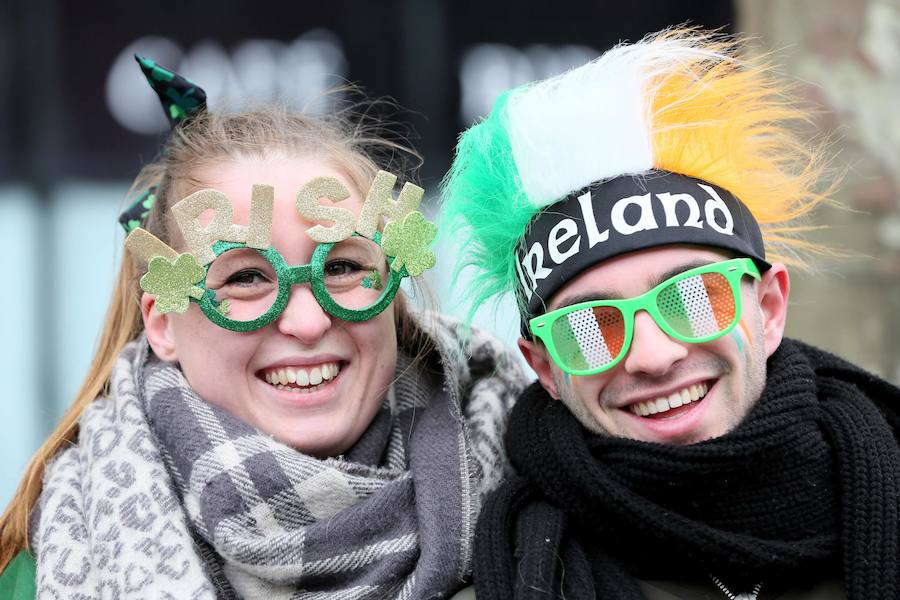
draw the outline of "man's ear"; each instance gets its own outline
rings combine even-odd
[[[781,343],[785,329],[790,285],[789,276],[785,265],[781,263],[776,263],[761,275],[761,280],[756,284],[757,299],[759,304],[765,344],[766,357],[771,356]]]
[[[543,345],[536,341],[530,341],[520,337],[518,340],[518,346],[525,359],[538,376],[539,381],[551,397],[558,399],[560,398],[556,387],[551,368],[550,358]]]
[[[171,326],[171,321],[168,314],[162,314],[155,310],[155,297],[145,292],[141,298],[141,312],[148,341],[155,354],[163,361],[176,361],[177,357],[175,344]]]

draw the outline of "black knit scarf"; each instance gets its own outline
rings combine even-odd
[[[525,391],[513,411],[506,440],[510,457],[519,474],[493,493],[483,510],[476,539],[476,589],[479,600],[557,598],[642,599],[637,579],[681,580],[705,577],[707,572],[738,583],[842,577],[849,600],[900,600],[900,446],[900,389],[830,354],[787,339],[769,360],[767,382],[761,398],[744,421],[727,435],[690,446],[652,444],[589,434],[560,402],[552,400],[537,383]]]

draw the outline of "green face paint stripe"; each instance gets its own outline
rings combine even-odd
[[[739,352],[744,353],[744,344],[740,334],[737,329],[732,329],[729,335],[735,342],[738,348]]]

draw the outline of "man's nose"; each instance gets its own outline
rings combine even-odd
[[[673,365],[687,356],[688,348],[681,343],[669,337],[658,325],[646,311],[639,311],[634,318],[633,335],[629,351],[624,361],[624,367],[626,371],[634,375],[641,374],[655,376],[665,375]]]

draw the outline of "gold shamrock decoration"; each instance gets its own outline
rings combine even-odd
[[[418,276],[436,264],[436,256],[427,249],[436,236],[438,228],[432,223],[427,221],[420,211],[412,211],[399,222],[391,222],[386,225],[382,237],[382,248],[387,255],[393,257],[391,268],[398,272],[405,266],[410,276]]]
[[[156,296],[156,309],[162,314],[169,312],[183,313],[187,311],[190,298],[200,299],[204,292],[203,288],[195,285],[205,278],[205,270],[196,260],[192,254],[180,254],[174,263],[161,256],[153,257],[148,264],[148,272],[140,279],[140,286],[146,292]]]

